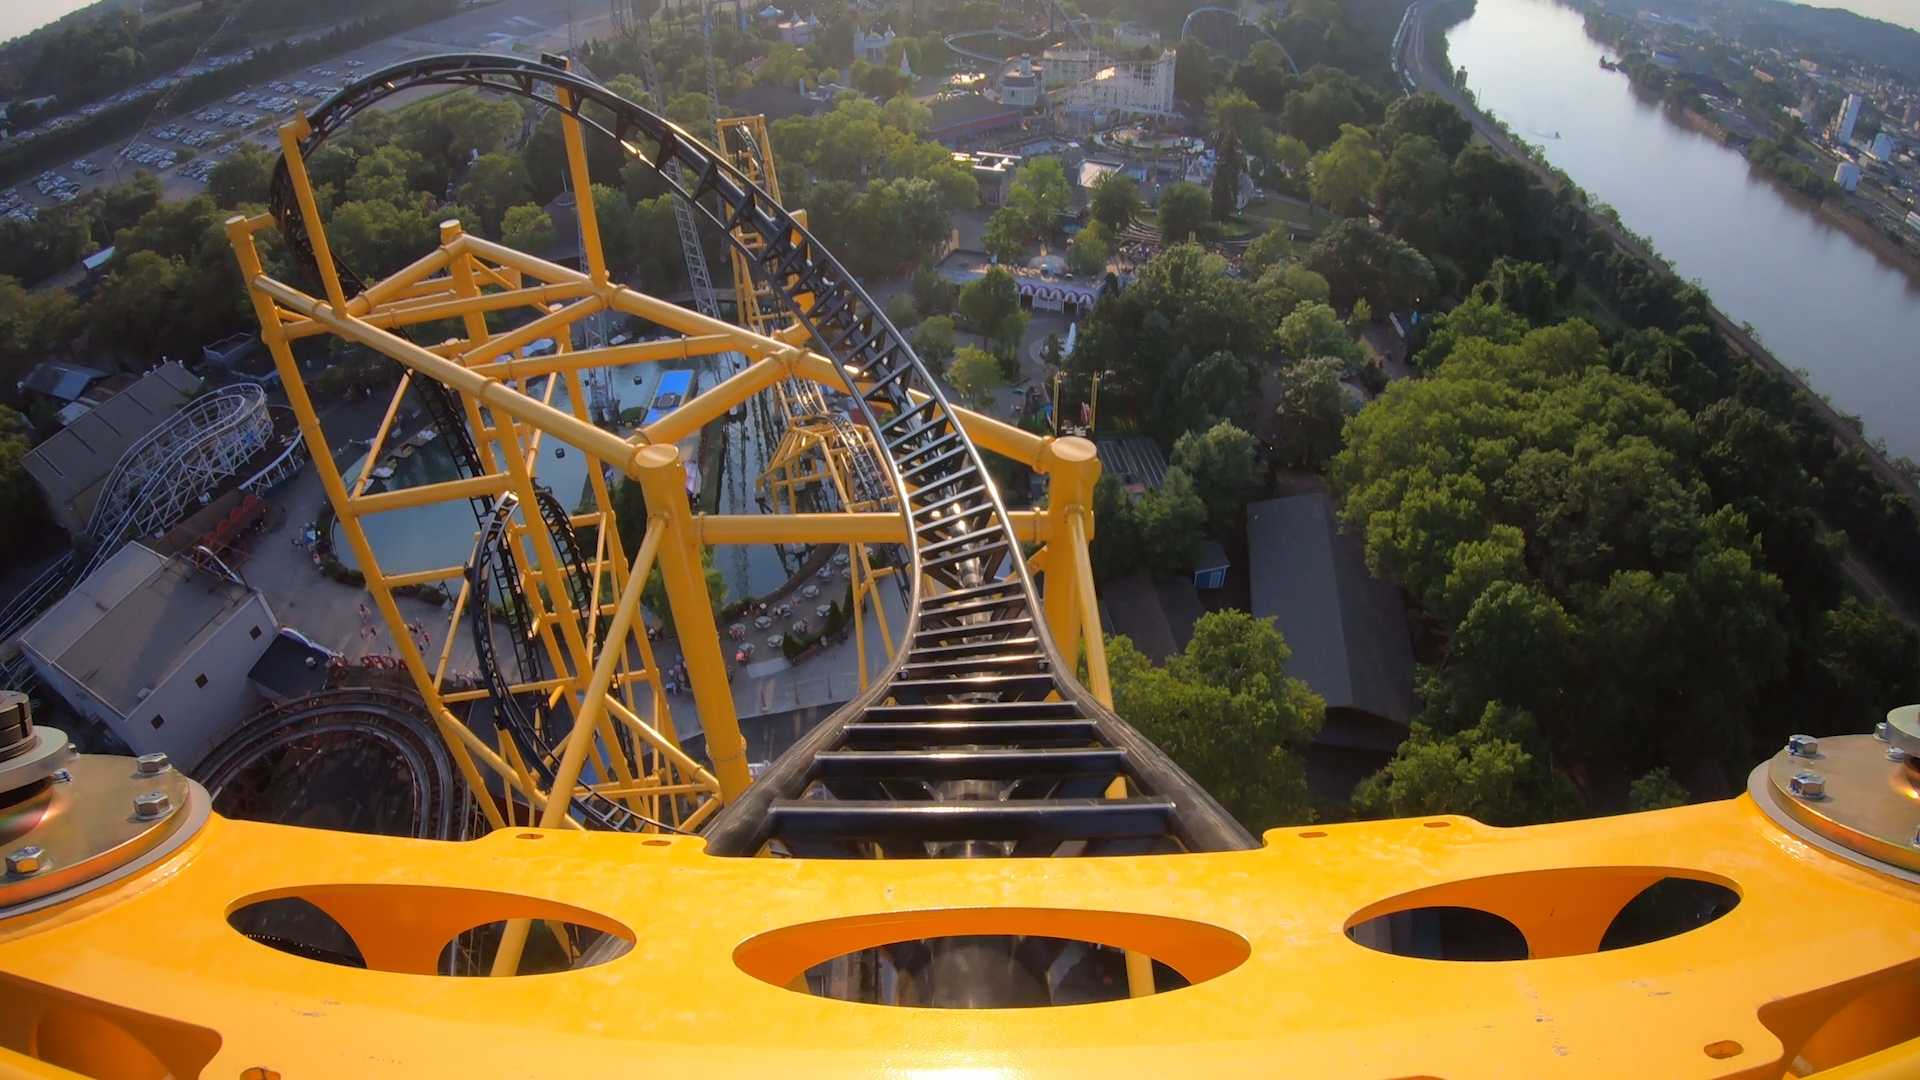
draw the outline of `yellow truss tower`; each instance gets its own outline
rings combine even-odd
[[[1275,828],[1253,837],[1154,745],[1116,715],[1087,547],[1099,461],[1083,438],[1042,438],[951,404],[871,300],[790,214],[698,138],[554,62],[475,54],[418,58],[372,74],[283,128],[271,211],[227,222],[242,279],[331,505],[414,682],[493,829],[470,843],[373,836],[231,819],[163,756],[78,755],[15,694],[0,701],[0,1077],[237,1078],[622,1075],[646,1069],[706,1076],[941,1076],[1659,1077],[1663,1080],[1892,1080],[1920,1074],[1920,705],[1895,708],[1872,734],[1858,717],[1824,721],[1859,733],[1795,739],[1754,769],[1738,798],[1653,812],[1505,830],[1453,816]],[[601,133],[659,171],[672,162],[720,229],[751,228],[791,326],[737,327],[624,288],[608,273],[590,200],[580,202],[585,268],[564,268],[444,223],[436,247],[388,277],[365,283],[334,259],[304,162],[334,129],[389,95],[439,86],[482,87],[558,110],[573,190],[591,190],[583,137]],[[702,571],[701,547],[764,542],[887,548],[908,601],[895,652],[860,693],[751,776]],[[677,442],[789,379],[847,394],[894,498],[885,508],[754,515],[693,514]],[[422,395],[461,475],[382,492],[347,476],[308,397],[292,344],[331,335],[388,358],[403,372],[377,444],[409,391]],[[747,366],[625,438],[588,421],[581,372],[733,351]],[[444,504],[473,514],[466,564],[391,571],[365,525],[379,515]],[[487,669],[476,687],[448,681],[449,658],[416,648],[395,604],[396,589],[445,582]],[[675,716],[641,623],[643,583],[657,570],[682,644],[695,716]],[[673,339],[522,357],[521,348],[602,311],[648,319]],[[980,454],[1011,456],[1049,479],[1046,507],[1007,511]],[[539,465],[563,444],[592,462],[579,499],[542,489]],[[317,288],[267,274],[258,238],[273,229],[310,265]],[[647,496],[644,532],[621,536],[609,485],[631,481]],[[266,912],[293,912],[316,934],[290,941],[254,929]],[[476,732],[458,707],[485,698],[496,726]],[[489,314],[530,315],[518,328],[494,330]]]

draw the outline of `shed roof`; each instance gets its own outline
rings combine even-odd
[[[56,665],[123,717],[131,714],[148,691],[162,684],[177,665],[193,655],[214,630],[254,595],[246,586],[208,572],[186,559],[168,559],[137,543],[127,543],[22,634],[21,645],[43,661]]]
[[[1164,454],[1152,439],[1144,436],[1111,436],[1096,439],[1096,446],[1103,474],[1113,476],[1122,486],[1131,489],[1156,490],[1164,480],[1169,466]]]
[[[96,486],[111,472],[120,457],[131,444],[179,410],[184,401],[199,389],[200,380],[172,361],[153,369],[124,391],[104,401],[29,452],[22,461],[65,523],[84,522],[91,508]]]
[[[1396,588],[1369,573],[1358,538],[1340,532],[1330,499],[1323,492],[1255,502],[1248,507],[1249,572],[1252,614],[1273,618],[1293,652],[1289,670],[1324,698],[1328,707],[1358,710],[1407,726],[1413,714],[1413,664],[1403,602]]]
[[[23,392],[32,392],[64,402],[77,401],[88,387],[97,381],[107,377],[107,372],[80,365],[54,361],[47,361],[36,365],[19,381],[18,388]]]

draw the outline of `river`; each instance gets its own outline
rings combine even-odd
[[[1682,276],[1699,281],[1731,319],[1752,325],[1758,337],[1783,363],[1806,372],[1811,386],[1844,412],[1860,416],[1870,437],[1882,438],[1893,453],[1920,460],[1920,285],[1823,219],[1812,206],[1752,171],[1741,153],[1683,125],[1658,106],[1634,95],[1624,74],[1600,69],[1603,46],[1586,34],[1580,14],[1549,0],[1478,0],[1476,14],[1447,34],[1450,59],[1465,71],[1478,102],[1592,195],[1616,208],[1626,226],[1651,240]]]

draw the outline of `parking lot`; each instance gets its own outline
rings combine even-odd
[[[246,141],[269,147],[275,145],[274,127],[299,109],[310,108],[369,71],[409,58],[451,51],[488,51],[530,56],[609,32],[610,17],[602,4],[591,17],[576,16],[569,35],[569,0],[505,0],[392,37],[229,95],[224,101],[155,120],[136,137],[104,147],[0,192],[0,216],[32,221],[41,209],[66,203],[93,188],[118,182],[143,169],[160,177],[167,198],[187,198],[200,192],[221,160]],[[49,131],[146,94],[162,90],[182,78],[252,57],[247,51],[213,57],[181,71],[43,124]],[[405,105],[404,97],[387,100],[382,107]]]

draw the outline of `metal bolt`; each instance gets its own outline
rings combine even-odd
[[[1824,777],[1817,773],[1803,770],[1794,774],[1790,781],[1790,789],[1794,795],[1807,800],[1818,800],[1824,797],[1825,791]]]
[[[134,801],[135,815],[142,820],[153,820],[166,815],[171,809],[170,798],[163,792],[156,791],[144,793],[135,797]]]
[[[136,760],[138,774],[145,776],[157,775],[166,771],[170,768],[169,758],[165,753],[157,752],[138,756]]]
[[[1891,727],[1890,723],[1885,721],[1877,722],[1874,732],[1875,737],[1880,741],[1885,742],[1890,741]]]
[[[1886,751],[1886,757],[1890,762],[1899,763],[1905,763],[1909,756],[1906,750],[1900,747],[1894,746],[1889,746]]]
[[[6,867],[9,873],[22,876],[29,876],[40,872],[44,867],[44,850],[38,846],[29,845],[10,853],[6,858]]]
[[[1787,744],[1787,750],[1791,756],[1802,757],[1813,757],[1818,755],[1818,740],[1810,735],[1796,734],[1789,737]]]

